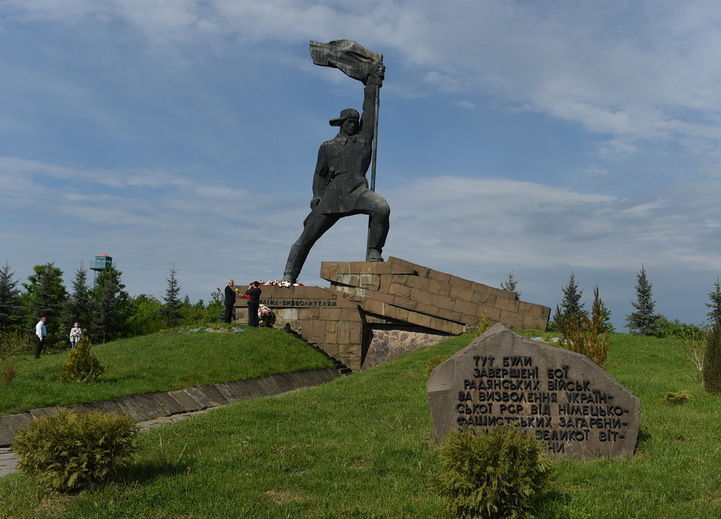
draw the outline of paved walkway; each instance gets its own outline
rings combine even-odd
[[[204,413],[212,409],[212,408],[202,410],[177,414],[137,423],[141,431],[147,431],[168,423],[174,423],[199,414]],[[0,478],[18,471],[17,467],[19,462],[18,456],[9,448],[5,447],[0,447]]]

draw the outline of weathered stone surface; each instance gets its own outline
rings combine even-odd
[[[33,417],[28,413],[5,415],[0,417],[0,445],[10,445],[13,441],[18,430],[20,429],[32,421]]]
[[[420,347],[432,345],[447,337],[447,335],[441,334],[431,333],[405,328],[377,327],[371,329],[372,337],[365,357],[363,361],[363,369],[373,367]]]
[[[201,408],[213,407],[213,403],[204,392],[199,388],[197,387],[185,388],[184,391],[200,404]]]
[[[178,401],[172,397],[167,393],[155,393],[152,395],[167,411],[171,415],[188,411],[183,407],[182,407]]]
[[[49,407],[39,408],[30,410],[30,414],[31,414],[33,418],[41,418],[47,416],[51,416],[57,413],[59,407],[51,406]]]
[[[137,422],[148,420],[161,416],[168,416],[170,413],[157,401],[148,395],[134,395],[132,396],[124,397],[116,401],[121,407],[125,409],[133,420]]]
[[[124,410],[117,402],[109,401],[97,401],[84,404],[83,405],[86,410],[93,410],[110,414],[116,414],[124,412]]]
[[[206,397],[210,402],[212,406],[218,406],[227,404],[229,401],[222,394],[214,385],[206,385],[198,388]]]
[[[177,401],[182,408],[186,411],[196,411],[205,407],[199,403],[184,390],[180,389],[182,390],[177,390],[168,392],[168,395]]]
[[[617,456],[634,453],[638,434],[640,402],[608,374],[585,356],[560,348],[541,345],[517,335],[499,323],[468,346],[434,369],[427,386],[430,407],[436,436],[440,441],[451,430],[466,426],[480,432],[495,426],[509,425],[525,429],[546,444],[550,455],[557,457],[580,458],[594,456]]]

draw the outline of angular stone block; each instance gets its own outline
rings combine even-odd
[[[147,395],[132,395],[115,400],[129,415],[135,422],[147,421],[162,416],[168,416],[170,413],[155,400]]]
[[[179,413],[186,412],[186,409],[175,399],[167,393],[156,393],[152,395],[167,411],[170,415]]]
[[[53,415],[57,413],[59,407],[53,406],[48,407],[33,409],[29,411],[33,418],[40,418]]]
[[[200,403],[196,401],[193,397],[184,390],[180,389],[182,390],[171,391],[167,394],[178,402],[178,403],[184,410],[186,412],[196,411],[205,408]]]
[[[201,391],[211,403],[211,406],[218,406],[227,404],[229,402],[219,390],[218,388],[213,385],[202,386],[196,389]]]
[[[550,455],[555,457],[582,458],[597,456],[617,456],[634,453],[639,429],[640,401],[602,369],[585,356],[561,348],[542,345],[519,336],[497,323],[479,338],[434,369],[427,383],[428,398],[436,436],[439,441],[452,430],[467,426],[480,434],[498,426],[511,426],[523,429],[545,443]]]
[[[85,409],[93,410],[101,412],[108,414],[119,414],[125,411],[117,402],[111,401],[97,401],[84,404]]]
[[[20,414],[16,414],[0,416],[0,445],[5,446],[11,445],[13,443],[15,436],[20,429],[31,422],[34,418],[28,413],[22,413]]]
[[[213,403],[211,401],[201,389],[197,387],[183,389],[194,400],[199,403],[202,409],[213,407]]]

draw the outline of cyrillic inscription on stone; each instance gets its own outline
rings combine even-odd
[[[436,436],[439,441],[452,430],[464,427],[480,432],[499,426],[511,426],[524,429],[546,444],[549,454],[556,457],[580,458],[594,456],[617,456],[634,452],[638,434],[640,402],[606,372],[585,356],[557,347],[545,346],[526,339],[497,324],[468,346],[434,369],[427,386],[430,407]]]
[[[272,308],[281,307],[337,307],[337,300],[308,299],[304,299],[298,298],[294,299],[282,298],[265,298],[260,301],[267,306]]]

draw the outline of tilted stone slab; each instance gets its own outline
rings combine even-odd
[[[483,335],[434,369],[427,383],[428,396],[436,437],[440,441],[452,430],[467,426],[481,434],[493,427],[509,425],[525,430],[546,444],[549,454],[555,457],[579,458],[633,454],[638,436],[640,401],[607,373],[585,356],[557,347],[545,346],[519,336],[498,323]]]
[[[213,404],[206,394],[198,387],[193,387],[184,389],[185,392],[193,398],[196,402],[201,405],[201,409],[213,407]]]
[[[151,395],[158,401],[160,405],[166,409],[169,415],[185,412],[187,410],[181,406],[179,402],[167,393],[156,393]]]
[[[177,401],[183,409],[188,412],[195,411],[203,409],[203,406],[198,402],[189,394],[184,390],[176,390],[168,392],[168,395]]]
[[[158,402],[147,395],[135,395],[121,398],[117,402],[129,415],[133,420],[137,422],[149,420],[161,416],[165,416],[169,415],[168,411],[159,404]]]
[[[117,414],[125,412],[125,409],[121,405],[114,401],[97,401],[84,404],[83,405],[86,410],[93,410],[109,414]]]
[[[211,406],[216,406],[225,405],[229,402],[217,388],[213,385],[207,385],[196,388],[201,391],[211,404]]]
[[[45,407],[41,408],[33,409],[29,411],[33,418],[40,418],[55,415],[58,411],[59,407],[53,406]]]
[[[0,417],[0,445],[8,445],[12,443],[18,431],[33,420],[33,417],[28,413],[22,413],[18,414],[6,415]]]

